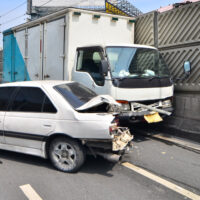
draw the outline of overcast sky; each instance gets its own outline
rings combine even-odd
[[[25,15],[26,11],[26,0],[0,0],[0,32],[16,25],[20,24],[25,22],[27,16]],[[153,10],[155,10],[161,7],[162,6],[163,7],[173,3],[180,2],[180,0],[130,0],[130,2],[144,13],[149,12]],[[0,33],[0,49],[2,46],[2,34]],[[8,13],[8,11],[12,10],[12,9],[18,7],[16,6],[20,6],[18,8]]]

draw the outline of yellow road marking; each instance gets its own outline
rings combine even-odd
[[[30,184],[28,184],[20,186],[20,188],[29,200],[42,200],[42,199],[31,186]]]
[[[200,196],[193,193],[168,181],[162,178],[147,171],[132,164],[127,162],[123,162],[122,165],[142,175],[162,185],[180,194],[193,200],[200,200]]]

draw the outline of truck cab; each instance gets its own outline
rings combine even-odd
[[[148,106],[158,109],[170,112],[174,109],[172,108],[173,90],[173,85],[168,68],[162,56],[156,48],[150,46],[123,44],[117,45],[109,44],[104,46],[100,45],[80,47],[77,48],[76,57],[73,70],[72,71],[72,81],[78,81],[99,94],[110,94],[117,102],[121,104],[121,109],[120,119],[131,122],[136,122],[144,120],[144,116],[146,116],[155,113],[152,109],[148,109]]]

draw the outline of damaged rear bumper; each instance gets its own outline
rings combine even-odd
[[[115,151],[119,151],[123,150],[129,146],[131,141],[132,141],[133,137],[133,134],[132,136],[128,128],[119,128],[118,127],[117,132],[114,136],[114,138],[112,142],[112,150]]]
[[[112,135],[113,139],[109,140],[90,140],[84,141],[85,146],[87,147],[88,153],[89,154],[93,155],[95,157],[98,155],[106,159],[107,160],[114,162],[118,162],[121,158],[125,152],[129,151],[129,149],[133,146],[132,142],[133,136],[130,132],[128,128],[126,128],[122,127],[122,128],[117,127],[116,131]]]

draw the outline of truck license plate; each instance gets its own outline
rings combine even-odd
[[[146,115],[145,114],[144,119],[149,123],[154,123],[163,121],[162,117],[160,116],[158,112],[155,112],[157,113]]]

